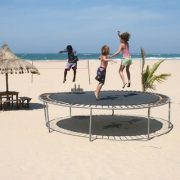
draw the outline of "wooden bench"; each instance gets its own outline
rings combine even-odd
[[[4,111],[6,108],[8,103],[10,103],[9,100],[1,100],[0,103],[0,109],[2,109]]]
[[[28,97],[24,97],[26,96],[22,97],[19,97],[21,105],[23,106],[21,107],[25,107],[29,108],[29,102],[30,102],[32,98]]]
[[[6,99],[2,100],[4,99],[0,100],[0,110],[1,108],[4,112],[5,109],[8,109],[8,107],[13,107],[13,102],[17,102],[15,99],[9,98],[10,99]],[[19,108],[19,104],[22,102],[20,101],[22,100],[18,99],[18,106],[17,108]]]

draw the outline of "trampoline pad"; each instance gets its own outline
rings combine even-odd
[[[161,96],[157,94],[153,93],[133,91],[102,91],[100,94],[100,100],[96,100],[95,96],[93,91],[84,91],[86,92],[78,93],[65,92],[57,93],[50,93],[48,94],[48,98],[49,100],[58,102],[63,103],[61,102],[67,103],[73,105],[77,104],[86,105],[92,105],[99,106],[97,105],[106,106],[127,106],[149,104],[154,104],[161,100]]]

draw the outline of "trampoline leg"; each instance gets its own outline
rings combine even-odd
[[[114,109],[112,109],[112,117],[114,114]]]
[[[92,129],[92,109],[90,109],[90,116],[89,129],[89,141],[91,141]]]
[[[45,108],[46,107],[45,109],[46,113],[46,122],[50,133],[50,125],[49,118],[48,105],[49,104],[45,103],[46,104]]]
[[[47,128],[47,119],[46,108],[46,104],[44,102],[44,110],[45,120],[45,124]]]
[[[169,100],[169,107],[168,116],[168,120],[169,124],[168,122],[168,128],[170,128],[170,119],[171,107],[171,102]]]
[[[149,136],[150,130],[150,108],[148,106],[148,130],[147,135],[148,135],[147,139],[149,140],[150,138],[150,134]]]
[[[72,116],[72,106],[70,104],[70,109],[69,107],[70,113],[70,119]]]

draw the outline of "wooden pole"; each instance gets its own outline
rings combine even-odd
[[[33,74],[31,72],[31,83],[33,83]],[[33,59],[32,61],[32,66],[33,64]]]
[[[89,84],[91,84],[90,77],[90,70],[89,63],[89,59],[88,61],[88,72]]]
[[[145,52],[143,48],[141,48],[141,56],[142,60],[141,65],[141,81],[142,87],[142,91],[145,91],[143,80],[143,74],[145,63]]]
[[[8,73],[5,73],[6,77],[6,91],[10,90],[9,89],[8,84]]]

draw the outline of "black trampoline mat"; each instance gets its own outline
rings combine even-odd
[[[78,93],[79,94],[69,92],[53,93],[49,93],[49,97],[48,98],[49,100],[58,102],[58,100],[61,104],[62,102],[74,105],[76,104],[85,105],[92,105],[111,106],[122,106],[140,105],[147,104],[156,103],[160,100],[160,96],[157,94],[145,92],[125,91],[102,91],[100,94],[100,100],[96,100],[95,96],[93,91],[84,91],[86,92]]]

